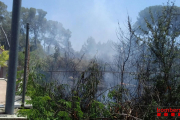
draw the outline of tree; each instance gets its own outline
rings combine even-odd
[[[33,50],[37,49],[38,45],[36,44],[40,44],[41,39],[42,41],[43,32],[44,34],[46,29],[44,27],[46,23],[46,21],[47,21],[45,17],[47,13],[47,12],[41,9],[29,8],[30,9],[22,7],[21,14],[21,26],[20,30],[21,36],[20,43],[20,47],[23,47],[25,45],[24,38],[25,40],[26,28],[26,23],[29,23],[30,25],[30,37],[33,44],[31,47],[31,50]]]
[[[0,25],[1,23],[0,28],[1,26],[0,31],[0,44],[5,47],[3,48],[6,50],[10,49],[9,48],[9,46],[8,41],[9,43],[11,42],[7,40],[10,40],[11,30],[11,12],[10,14],[7,10],[7,6],[2,2],[0,2]]]
[[[140,25],[143,30],[148,30],[148,27],[146,25],[146,21],[144,19],[150,20],[149,21],[149,23],[152,24],[157,24],[159,17],[163,15],[163,11],[167,8],[163,5],[158,5],[154,6],[150,6],[145,8],[144,10],[140,11],[138,16],[137,20],[133,26],[136,30],[137,26],[138,28]],[[173,14],[178,13],[180,12],[180,7],[174,6]],[[175,15],[177,20],[173,20],[170,22],[174,23],[172,22],[180,23],[179,21],[180,17],[179,15]],[[140,32],[138,33],[143,32],[139,29],[137,29],[136,32]],[[151,20],[152,16],[154,20],[153,21]],[[168,2],[167,4],[169,4]],[[156,23],[153,23],[154,22]]]
[[[67,29],[67,31],[60,22],[50,20],[45,24],[45,28],[46,30],[43,37],[44,43],[44,49],[47,44],[48,48],[48,52],[49,54],[49,49],[52,45],[58,47],[60,48],[58,49],[61,49],[68,50],[66,49],[71,48],[72,51],[70,40],[69,42],[69,38],[71,37],[71,31]]]
[[[97,50],[96,45],[95,39],[93,37],[89,37],[86,42],[86,44],[85,42],[81,49],[81,53],[86,53],[88,55],[95,55]]]
[[[1,46],[1,48],[3,51],[0,55],[0,66],[2,67],[6,66],[7,68],[7,62],[9,59],[9,51],[5,51],[4,48],[4,46]]]
[[[144,22],[146,23],[146,28],[148,29],[142,29],[145,27],[139,27],[141,31],[137,38],[141,41],[143,41],[147,45],[149,52],[145,54],[150,60],[151,58],[150,67],[148,67],[148,72],[149,70],[150,74],[147,80],[148,80],[149,85],[152,86],[151,89],[155,93],[150,102],[154,99],[155,101],[161,105],[179,105],[179,102],[177,102],[179,99],[177,94],[175,94],[177,91],[179,87],[179,79],[178,74],[180,73],[175,73],[172,71],[176,70],[180,70],[176,63],[177,58],[179,53],[177,53],[178,49],[179,49],[178,42],[178,38],[180,34],[180,22],[178,21],[179,17],[179,16],[176,15],[179,14],[179,8],[175,6],[173,5],[175,4],[170,5],[168,2],[167,6],[163,6],[162,13],[157,15],[157,20],[154,16],[150,8],[149,12],[150,20],[146,18],[144,18]],[[144,74],[144,75],[140,77],[144,77],[148,74]],[[159,98],[156,97],[159,96]]]

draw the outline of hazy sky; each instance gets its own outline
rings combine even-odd
[[[109,40],[117,41],[116,32],[116,30],[118,26],[118,20],[123,29],[127,20],[127,16],[129,13],[130,19],[131,17],[133,23],[135,22],[139,12],[149,6],[166,4],[168,0],[22,0],[22,6],[25,7],[29,7],[27,8],[33,7],[38,9],[42,9],[47,12],[47,19],[55,20],[61,22],[63,25],[65,29],[69,29],[72,33],[72,38],[71,36],[70,40],[74,49],[78,50],[80,49],[82,44],[86,41],[88,37],[92,36],[97,41],[105,42]],[[14,0],[0,0],[1,1],[5,3],[8,7],[8,11],[12,11],[12,1]],[[176,0],[175,4],[180,7],[180,0]]]

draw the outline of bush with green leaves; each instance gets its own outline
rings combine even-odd
[[[30,104],[32,105],[32,109],[23,109],[23,108],[18,111],[18,115],[21,116],[27,116],[28,120],[29,119],[35,120],[33,119],[42,120],[47,119],[52,120],[56,120],[62,119],[67,120],[71,120],[72,117],[82,118],[83,116],[83,112],[81,111],[80,102],[80,98],[76,96],[76,101],[73,101],[73,103],[74,105],[72,109],[72,100],[71,99],[67,100],[63,99],[62,95],[60,93],[58,94],[53,94],[56,93],[58,86],[54,86],[56,85],[53,83],[48,83],[44,81],[44,75],[36,73],[35,71],[31,71],[29,75],[27,87],[26,89],[27,89],[26,95],[30,97],[31,98],[30,100],[26,100],[26,104]],[[59,87],[63,87],[63,83],[62,85]],[[19,77],[19,74],[22,72],[19,72],[18,75]],[[20,81],[22,80],[21,78]]]
[[[0,66],[2,67],[6,66],[7,68],[7,62],[9,59],[9,51],[4,50],[4,46],[1,46],[0,48],[3,50],[1,54],[0,55]]]
[[[99,101],[95,100],[95,93],[93,94],[89,94],[88,89],[83,93],[83,97],[79,96],[78,91],[72,90],[70,94],[67,98],[63,92],[64,90],[69,89],[69,85],[63,84],[58,84],[54,82],[47,82],[44,75],[39,73],[36,69],[32,69],[30,73],[29,72],[28,83],[26,89],[27,89],[26,96],[28,96],[32,99],[26,100],[26,104],[30,104],[32,105],[32,109],[23,109],[23,108],[18,111],[18,115],[21,116],[27,116],[27,118],[31,120],[37,119],[41,120],[42,119],[57,120],[61,119],[66,120],[72,120],[70,119],[79,120],[89,118],[91,119],[101,117],[106,117],[111,118],[111,115],[107,106]],[[82,109],[82,105],[85,105],[83,101],[83,99],[88,99],[88,107],[87,111]],[[89,77],[88,75],[87,79],[91,80],[95,79],[95,75],[93,73],[92,75],[93,71],[91,71]],[[23,80],[19,78],[22,75],[23,71],[19,71],[17,76],[19,79],[18,83],[19,82]],[[88,84],[83,86],[84,88],[89,87],[93,87]],[[87,94],[91,95],[91,97],[86,95],[84,94]]]

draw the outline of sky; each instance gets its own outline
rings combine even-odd
[[[100,43],[106,42],[109,40],[116,41],[118,40],[116,34],[116,32],[118,28],[118,22],[123,29],[127,28],[126,27],[127,16],[129,15],[133,24],[136,20],[139,12],[147,7],[157,5],[161,5],[166,4],[168,0],[22,0],[22,7],[26,7],[28,8],[32,7],[38,9],[42,9],[47,12],[46,18],[49,20],[53,20],[58,21],[62,23],[65,29],[69,29],[72,33],[70,40],[72,44],[72,47],[76,50],[80,50],[82,45],[84,44],[89,37],[93,37],[97,42],[102,42]],[[5,3],[8,7],[8,11],[12,11],[12,1],[14,0],[0,0],[1,1]],[[175,3],[176,6],[180,6],[180,0],[176,0]]]

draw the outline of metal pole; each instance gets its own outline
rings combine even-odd
[[[24,72],[23,86],[22,102],[22,107],[24,107],[25,96],[26,88],[26,81],[27,67],[28,54],[28,50],[29,36],[29,23],[27,23],[26,34],[26,41],[25,54],[25,59]]]
[[[17,68],[18,52],[18,44],[19,32],[20,16],[21,4],[21,0],[13,0],[12,18],[11,29],[11,37],[10,46],[11,44],[10,51],[9,59],[8,72],[8,78],[7,85],[6,96],[6,100],[5,113],[8,114],[14,114],[14,104],[15,94],[16,82]]]

